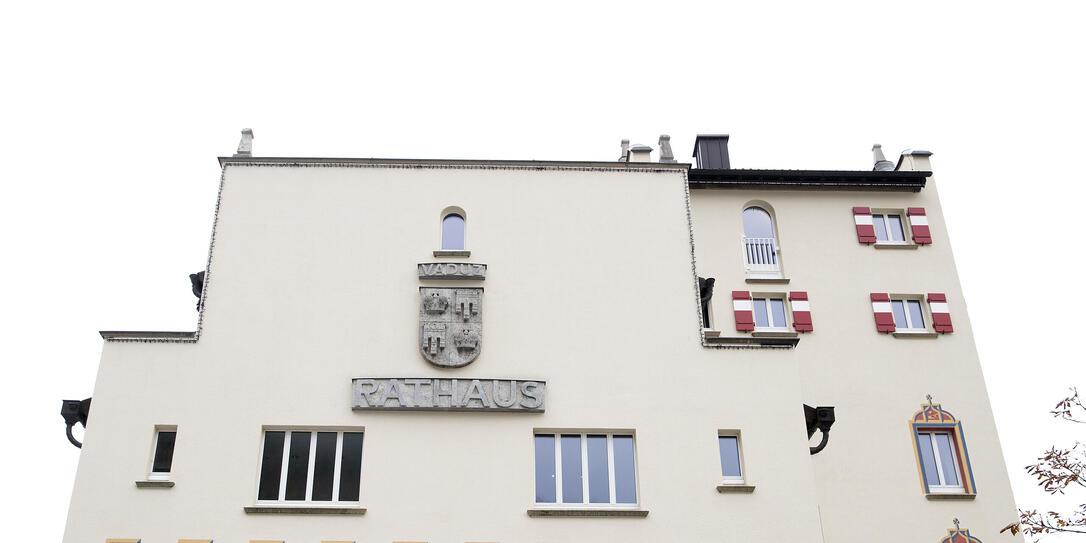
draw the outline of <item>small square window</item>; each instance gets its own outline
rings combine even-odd
[[[539,504],[568,505],[603,507],[612,506],[635,506],[637,502],[634,436],[629,434],[589,433],[536,433],[535,438],[535,478],[536,488],[535,501]]]
[[[176,427],[160,427],[156,429],[153,447],[153,454],[150,473],[148,477],[149,480],[168,480],[170,477],[176,439]]]
[[[787,330],[786,310],[783,296],[779,298],[775,297],[753,297],[753,310],[756,330]]]
[[[899,298],[901,299],[891,299],[891,306],[893,314],[895,327],[898,332],[926,332],[927,328],[924,315],[923,307],[921,300],[917,299]]]
[[[722,433],[718,434],[718,445],[721,464],[721,471],[724,484],[744,484],[745,481],[742,466],[739,435],[736,433]]]
[[[903,214],[899,212],[895,213],[873,213],[872,217],[877,243],[896,244],[907,244],[904,231],[904,227]]]

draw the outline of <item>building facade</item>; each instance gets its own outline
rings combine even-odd
[[[731,169],[726,136],[698,136],[694,166],[674,162],[666,138],[656,162],[647,146],[625,146],[619,162],[552,162],[272,158],[251,157],[251,131],[236,156],[221,159],[222,175],[207,269],[201,279],[199,321],[195,332],[102,332],[105,344],[66,528],[65,542],[440,542],[741,541],[770,538],[809,543],[989,541],[1016,513],[927,152],[906,151],[895,164],[880,158],[871,172]]]

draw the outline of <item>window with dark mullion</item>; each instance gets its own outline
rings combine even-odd
[[[315,431],[284,431],[268,430],[264,435],[258,494],[257,501],[274,502],[322,502],[326,503],[357,502],[359,498],[363,433],[359,432]]]
[[[291,432],[289,456],[287,466],[287,472],[285,496],[285,500],[306,500],[306,487],[309,463],[311,432]]]
[[[168,473],[171,471],[172,461],[176,436],[176,431],[159,431],[156,443],[156,448],[153,463],[152,472],[161,473]]]
[[[260,481],[258,495],[258,500],[279,500],[283,452],[286,433],[282,431],[265,431]]]

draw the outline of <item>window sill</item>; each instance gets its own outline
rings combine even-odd
[[[433,257],[470,257],[471,253],[470,250],[433,250]]]
[[[928,500],[974,500],[977,494],[956,493],[930,493],[926,495]]]
[[[764,277],[747,277],[745,280],[746,283],[751,284],[788,284],[790,281],[790,279],[781,277],[774,278]]]
[[[933,332],[902,332],[896,331],[891,334],[896,338],[908,338],[931,339],[937,338],[940,334]]]
[[[721,336],[712,337],[707,335],[704,336],[703,346],[714,347],[736,347],[759,348],[794,348],[799,342],[799,337],[782,337],[775,334],[771,337],[764,337],[742,336],[729,337]]]
[[[715,338],[720,336],[721,332],[717,330],[706,328],[702,330],[704,336],[707,338]]]
[[[135,481],[135,486],[138,488],[171,488],[175,486],[175,482],[166,480],[142,480],[138,481]]]
[[[363,507],[355,506],[289,506],[267,505],[259,505],[257,506],[244,506],[244,512],[248,514],[281,514],[304,515],[362,515],[366,513],[367,509]]]
[[[577,507],[573,508],[531,508],[527,510],[528,517],[633,517],[642,518],[647,517],[649,511],[642,509],[624,509],[604,508]]]
[[[751,335],[755,338],[796,338],[800,335],[795,332],[790,332],[785,330],[777,331],[761,331],[755,330]]]
[[[755,485],[741,484],[730,484],[720,483],[722,484],[717,484],[716,489],[719,493],[751,493],[755,490]]]
[[[903,244],[881,243],[877,243],[872,245],[876,249],[904,250],[915,250],[919,248],[919,245],[913,244]]]

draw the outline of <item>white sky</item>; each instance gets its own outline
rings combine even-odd
[[[1053,443],[1068,444],[1081,435],[1046,414],[1070,385],[1086,386],[1078,342],[1084,317],[1076,281],[1082,262],[1077,211],[1086,192],[1082,165],[1084,2],[924,2],[782,3],[573,3],[553,2],[319,3],[256,2],[245,4],[21,2],[0,7],[0,228],[6,259],[0,270],[7,310],[0,317],[0,357],[9,374],[0,381],[4,434],[0,465],[7,540],[60,540],[78,455],[65,439],[59,400],[91,396],[102,343],[97,330],[193,330],[196,314],[187,276],[205,266],[219,172],[215,157],[233,153],[242,127],[254,127],[257,156],[293,156],[613,160],[622,137],[655,146],[659,133],[669,133],[678,159],[687,161],[696,133],[730,133],[734,168],[870,169],[872,143],[881,142],[890,161],[904,148],[930,149],[1015,494],[1022,506],[1050,507],[1020,468]]]

